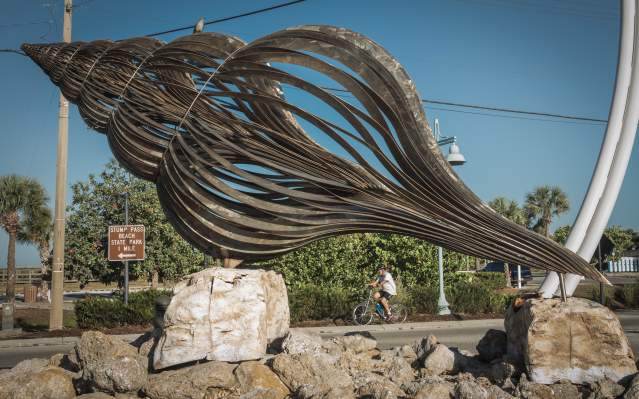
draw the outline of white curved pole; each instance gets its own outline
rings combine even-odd
[[[637,121],[632,114],[637,105],[633,105],[637,100],[629,101],[629,92],[639,89],[639,83],[636,78],[638,67],[633,70],[634,44],[639,42],[636,37],[635,26],[639,26],[636,14],[637,5],[635,0],[622,0],[620,45],[616,84],[607,128],[593,176],[577,218],[565,246],[585,259],[590,260],[609,218],[623,180],[632,148]],[[559,280],[557,274],[553,272],[547,276],[539,290],[543,297],[550,298],[557,291]],[[572,295],[583,276],[568,274],[565,279],[567,295]],[[622,131],[632,131],[621,139]]]

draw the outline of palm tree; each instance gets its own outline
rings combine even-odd
[[[0,226],[2,226],[9,236],[7,262],[7,270],[6,301],[10,304],[12,308],[15,306],[15,287],[16,283],[15,250],[16,242],[18,234],[24,224],[28,221],[32,219],[45,204],[48,199],[44,188],[36,181],[30,178],[14,175],[7,175],[5,176],[0,176]]]
[[[38,250],[40,259],[42,282],[40,288],[40,296],[48,291],[48,284],[45,278],[48,274],[50,263],[50,246],[51,236],[53,229],[51,211],[47,206],[42,206],[33,213],[31,217],[24,222],[22,227],[18,234],[17,238],[20,243],[32,244],[36,246]]]
[[[552,222],[553,217],[563,214],[569,210],[569,202],[566,195],[560,187],[556,186],[550,186],[547,185],[538,187],[532,192],[527,194],[524,209],[527,219],[528,226],[538,233],[542,234],[546,237],[550,237],[549,228]]]
[[[510,200],[504,197],[497,197],[488,203],[489,206],[499,214],[509,220],[522,226],[526,224],[526,219],[523,210],[515,200]],[[504,273],[507,287],[512,287],[511,281],[509,264],[504,261]]]

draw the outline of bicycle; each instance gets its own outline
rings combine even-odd
[[[390,319],[385,319],[385,312],[383,306],[379,303],[373,300],[373,289],[369,289],[368,299],[356,306],[353,311],[353,320],[355,324],[362,325],[367,325],[371,323],[375,317],[379,318],[382,321],[393,323],[402,323],[406,321],[408,313],[408,311],[404,305],[400,303],[388,303],[391,310],[391,315]]]

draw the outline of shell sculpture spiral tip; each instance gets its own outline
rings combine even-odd
[[[351,30],[327,26],[299,26],[277,32],[247,44],[236,37],[203,31],[164,43],[148,36],[115,42],[106,40],[53,44],[23,44],[22,50],[43,69],[68,100],[76,104],[83,119],[93,129],[106,135],[114,156],[136,176],[155,182],[166,217],[183,237],[212,256],[242,260],[271,258],[326,237],[357,232],[389,232],[414,236],[461,253],[565,273],[574,273],[607,282],[604,276],[578,256],[550,240],[503,218],[478,199],[460,180],[442,156],[427,121],[417,90],[403,67],[382,46]],[[323,88],[328,85],[344,90],[338,95]]]

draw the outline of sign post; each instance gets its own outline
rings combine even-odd
[[[128,303],[128,261],[145,260],[145,225],[116,225],[109,226],[108,237],[108,260],[112,262],[123,262],[125,267],[125,303]]]

